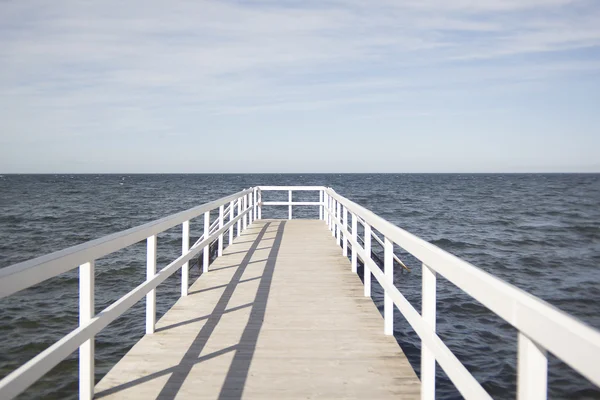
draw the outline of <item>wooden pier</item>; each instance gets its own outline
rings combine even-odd
[[[470,400],[492,400],[490,395],[436,333],[438,275],[458,287],[517,330],[517,390],[519,399],[542,400],[547,398],[548,354],[552,354],[599,387],[600,332],[545,302],[406,231],[329,188],[321,186],[256,186],[154,221],[11,266],[0,269],[0,299],[72,270],[79,268],[79,326],[0,380],[0,399],[14,399],[74,352],[79,351],[79,400],[104,399],[213,399],[311,398],[435,399],[437,367],[443,371],[463,397]],[[95,260],[146,240],[146,280],[98,313],[95,308]],[[146,309],[146,335],[95,385],[95,336],[145,297]],[[418,312],[394,284],[394,267],[405,267],[394,250],[400,247],[421,262],[421,308]],[[420,339],[420,381],[393,336],[395,312],[399,312]],[[156,318],[156,289],[174,273],[181,273],[181,297],[157,323]],[[181,226],[181,255],[157,271],[157,242],[159,233]],[[319,220],[293,220],[293,207],[317,207]],[[263,207],[287,206],[287,220],[262,219]],[[372,277],[384,292],[383,317],[371,300]],[[202,275],[190,286],[189,261],[202,257]],[[287,201],[265,201],[262,193],[287,191]],[[383,262],[373,260],[372,239],[383,248]],[[203,218],[203,233],[190,231],[190,221]],[[313,201],[294,201],[294,192],[313,193]],[[210,248],[215,247],[218,257],[210,264]],[[359,262],[363,265],[362,280],[357,276]],[[192,237],[198,238],[190,247]]]
[[[361,279],[352,272],[348,258],[344,257],[323,220],[257,220],[243,232],[190,288],[188,296],[182,297],[157,323],[155,333],[144,336],[96,386],[95,397],[105,399],[183,399],[339,398],[416,399],[420,397],[420,382],[394,337],[383,335],[383,318],[370,298],[364,297]]]

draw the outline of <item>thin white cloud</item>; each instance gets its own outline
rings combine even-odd
[[[430,93],[432,105],[442,93],[455,90],[488,90],[491,85],[515,85],[532,80],[551,80],[598,69],[596,57],[567,58],[562,53],[600,47],[600,7],[592,0],[445,0],[300,2],[290,6],[282,2],[156,1],[140,2],[21,1],[0,3],[0,140],[13,146],[39,141],[105,135],[114,136],[145,132],[165,134],[181,129],[181,113],[187,113],[185,118],[208,116],[326,110],[364,105],[363,113],[371,113],[372,105],[381,104],[381,108],[399,107],[411,101],[417,93]],[[433,115],[435,108],[409,109],[409,115]]]

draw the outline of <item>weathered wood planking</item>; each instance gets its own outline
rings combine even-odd
[[[394,338],[383,334],[383,319],[370,298],[363,297],[362,283],[357,275],[351,273],[349,260],[344,256],[322,220],[260,220],[253,223],[191,287],[189,296],[182,298],[158,321],[156,334],[144,336],[96,386],[96,398],[108,399],[289,398],[328,398],[417,399],[420,395],[420,382]]]

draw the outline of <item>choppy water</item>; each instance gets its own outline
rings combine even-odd
[[[254,175],[6,175],[0,178],[0,268],[124,229],[221,197],[253,185],[327,185],[386,219],[499,277],[545,300],[595,327],[600,329],[600,174],[528,174],[492,175],[476,174],[264,175]],[[516,331],[444,279],[438,278],[438,333],[448,346],[495,398],[515,398]],[[0,378],[50,345],[77,326],[78,283],[76,269],[0,301]],[[102,310],[145,279],[145,243],[140,243],[96,262],[96,312]],[[96,380],[100,379],[144,333],[144,305],[142,301],[102,332],[96,339]],[[74,354],[26,392],[22,398],[75,398],[77,390],[77,358]],[[549,369],[549,393],[551,398],[600,398],[600,391],[561,362],[551,357]],[[396,271],[395,280],[400,289],[416,308],[420,309],[420,263],[412,257],[400,254],[414,272]],[[417,371],[419,366],[420,342],[400,314],[395,314],[395,335]],[[159,266],[170,262],[180,252],[180,230],[174,229],[159,236]],[[158,288],[157,303],[159,314],[164,313],[179,297],[179,280],[177,273]],[[438,398],[460,398],[438,367]],[[263,217],[286,217],[286,208],[263,208]],[[316,211],[298,207],[293,214],[299,217],[316,217]],[[378,305],[382,306],[382,291],[374,285],[373,296]],[[201,220],[192,224],[192,237],[201,234]],[[197,269],[192,269],[192,280],[197,276]]]

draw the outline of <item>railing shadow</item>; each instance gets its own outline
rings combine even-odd
[[[206,319],[206,322],[200,330],[178,365],[162,370],[97,393],[94,398],[101,398],[152,380],[162,376],[169,375],[168,379],[156,398],[162,400],[171,400],[176,397],[192,368],[197,364],[233,351],[235,352],[218,398],[237,399],[241,398],[264,318],[276,262],[284,231],[285,221],[281,221],[279,225],[263,273],[260,277],[246,280],[241,279],[253,255],[258,248],[272,222],[268,222],[263,226],[246,255],[238,267],[215,306],[211,314],[180,323],[180,325]],[[250,316],[239,343],[206,355],[200,356],[207,343],[224,314],[246,307],[251,307]],[[228,309],[226,308],[238,285],[253,279],[260,279],[259,284],[254,301],[239,307]]]

